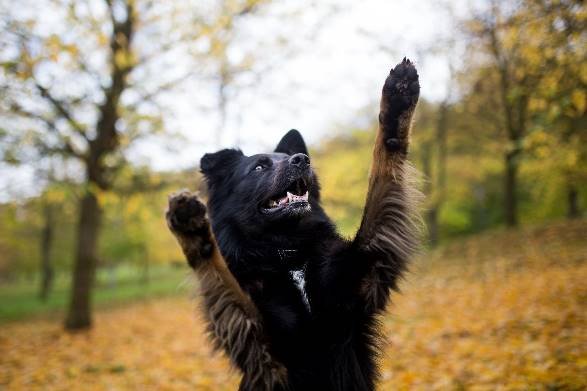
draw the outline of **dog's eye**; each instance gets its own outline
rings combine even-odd
[[[263,166],[262,165],[258,165],[253,169],[256,171],[261,171],[263,170]]]

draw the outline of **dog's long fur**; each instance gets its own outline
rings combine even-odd
[[[418,74],[410,61],[404,59],[389,75],[383,89],[379,119],[379,129],[375,143],[368,194],[360,228],[352,242],[341,238],[320,206],[320,196],[316,176],[310,168],[298,164],[299,157],[308,155],[305,145],[298,131],[291,131],[282,139],[274,154],[246,157],[238,150],[225,150],[204,156],[200,165],[209,185],[210,198],[208,204],[212,228],[204,215],[205,209],[194,195],[185,192],[171,198],[167,219],[188,260],[200,278],[205,311],[216,346],[223,349],[243,373],[242,390],[308,389],[335,390],[373,390],[378,373],[375,361],[380,348],[378,317],[385,309],[391,290],[397,289],[397,283],[418,245],[417,203],[420,197],[414,186],[416,175],[406,158],[412,117],[419,94]],[[260,213],[257,206],[285,181],[294,181],[300,178],[309,183],[308,209],[291,211],[279,219]],[[258,163],[262,167],[258,174],[250,169]],[[300,274],[305,285],[298,287]]]
[[[198,199],[196,194],[185,191],[170,196],[167,218],[168,225],[178,241],[188,262],[196,272],[200,285],[200,293],[203,298],[203,313],[207,321],[208,332],[216,350],[223,350],[243,373],[240,390],[286,390],[287,374],[285,367],[273,358],[268,348],[259,313],[249,296],[242,290],[226,264],[221,254],[208,221],[205,217],[205,207]]]

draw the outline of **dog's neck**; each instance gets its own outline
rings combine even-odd
[[[300,251],[297,249],[289,248],[291,249],[283,248],[272,249],[273,254],[271,255],[278,258],[283,263],[287,265],[289,269],[294,270],[299,270],[305,267],[305,262],[299,262]]]
[[[299,254],[299,251],[296,249],[287,249],[283,248],[285,249],[278,249],[274,250],[281,260],[285,261],[289,258],[293,258]]]

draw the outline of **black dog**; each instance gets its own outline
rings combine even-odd
[[[320,188],[303,139],[295,129],[284,136],[273,153],[246,156],[239,150],[227,149],[203,156],[200,168],[206,179],[209,192],[208,208],[211,227],[205,216],[205,208],[193,194],[183,192],[171,198],[167,217],[169,226],[178,239],[191,266],[199,272],[211,333],[218,347],[223,348],[244,374],[240,389],[343,390],[373,390],[378,373],[375,361],[380,348],[378,319],[417,245],[414,203],[419,198],[411,183],[415,176],[406,160],[411,120],[419,95],[418,75],[410,61],[405,59],[391,71],[384,85],[379,118],[380,130],[376,139],[368,194],[361,225],[353,241],[342,239],[320,205]]]

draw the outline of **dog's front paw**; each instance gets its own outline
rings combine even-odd
[[[168,207],[166,214],[166,218],[168,226],[179,242],[187,258],[189,264],[194,268],[202,261],[210,257],[214,247],[210,225],[209,221],[206,217],[206,207],[198,198],[196,194],[184,190],[169,196]]]
[[[411,124],[411,119],[419,97],[420,87],[418,73],[413,63],[404,57],[404,60],[393,68],[386,80],[383,88],[379,118],[380,125],[383,132],[383,139],[388,150],[392,152],[401,152],[406,153],[409,142],[409,132]]]
[[[207,229],[209,225],[208,221],[205,216],[206,208],[204,204],[200,201],[196,195],[186,190],[184,190],[169,196],[168,207],[166,214],[166,218],[169,228],[175,233],[186,235],[196,235],[204,233]]]

